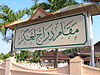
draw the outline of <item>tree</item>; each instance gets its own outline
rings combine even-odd
[[[46,50],[35,50],[33,53],[34,56],[33,61],[33,62],[37,62],[40,61],[40,56],[41,56],[47,52]]]
[[[10,57],[9,53],[5,54],[0,54],[0,59],[6,59]]]
[[[0,54],[0,59],[3,59],[3,54]]]
[[[12,8],[11,10],[7,5],[0,5],[0,26],[5,25],[18,20],[22,18],[25,14],[27,14],[29,10],[28,9],[24,9],[20,10],[17,12],[13,12]],[[3,26],[0,30],[3,35],[3,39],[7,42],[12,41],[11,48],[11,53],[12,55],[13,43],[13,34],[9,35],[12,37],[8,37],[7,34],[8,28],[4,27]]]
[[[47,0],[47,2],[38,3],[38,0],[35,0],[34,3],[34,5],[30,8],[30,12],[27,14],[32,15],[33,11],[34,11],[39,7],[40,7],[45,10],[49,10],[50,12],[54,12],[64,7],[77,4],[78,3],[74,0]]]
[[[31,57],[29,56],[33,54],[32,53],[31,51],[21,51],[19,55],[21,56],[19,56],[21,60],[26,60],[24,59]]]
[[[70,48],[72,49],[68,49],[61,51],[62,53],[67,55],[68,54],[74,53],[77,52],[77,48]]]
[[[48,0],[48,4],[47,5],[49,6],[50,12],[53,12],[65,7],[68,6],[77,4],[78,3],[74,1],[76,0]]]
[[[72,48],[61,51],[62,53],[68,55],[66,54],[76,53],[80,53],[80,51],[90,48],[88,47],[81,47],[77,48]]]
[[[34,54],[37,58],[38,57],[46,53],[48,51],[44,50],[36,50],[33,52],[33,56]]]
[[[15,51],[15,55],[16,59],[23,60],[24,61],[26,59],[31,57],[32,56],[34,58],[29,61],[34,62],[38,62],[40,60],[40,56],[48,51],[44,50],[37,50],[33,52],[31,51],[23,51],[16,53]]]
[[[3,59],[6,59],[10,57],[10,55],[8,53],[3,55]]]
[[[13,12],[12,8],[11,10],[7,5],[0,5],[0,26],[5,25],[18,20],[22,18],[24,15],[28,13],[28,9],[24,9],[20,10],[17,12]],[[7,29],[9,28],[3,27],[2,26],[1,31],[4,36],[4,38],[8,38],[6,36]]]

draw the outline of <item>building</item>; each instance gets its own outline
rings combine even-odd
[[[55,55],[55,51],[53,50],[52,50],[48,52],[41,56],[40,55],[40,59],[42,63],[43,64],[53,66],[54,66]],[[58,51],[57,54],[58,56],[57,60],[58,58],[58,63],[67,63],[67,61],[69,61],[71,59],[64,54]]]
[[[100,57],[100,41],[95,44],[94,45],[94,49],[95,57]],[[86,54],[90,55],[91,53],[91,48],[89,47],[90,48],[86,48],[86,49],[81,51],[80,53],[85,54]]]

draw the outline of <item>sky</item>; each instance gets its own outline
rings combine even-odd
[[[35,3],[31,0],[0,0],[0,4],[8,5],[8,6],[16,12],[19,10],[27,8],[29,8]],[[93,38],[94,44],[99,41],[100,41],[100,15],[98,16],[93,16]],[[9,52],[10,50],[11,44],[9,43],[4,42],[1,37],[3,36],[0,34],[0,52],[5,53]],[[75,0],[81,3],[83,1],[79,0]],[[47,0],[40,0],[40,2],[45,1]]]

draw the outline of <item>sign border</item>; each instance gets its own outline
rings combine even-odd
[[[80,13],[78,14],[67,16],[62,17],[53,19],[40,22],[33,24],[29,24],[24,26],[18,27],[16,28],[15,33],[14,45],[14,49],[30,49],[43,48],[49,48],[52,47],[50,48],[55,47],[61,47],[59,46],[63,47],[67,46],[65,47],[69,46],[80,45],[85,45],[88,40],[88,36],[87,33],[88,35],[87,30],[87,20],[86,15],[83,14],[85,13]],[[16,48],[15,45],[16,35],[16,31],[17,29],[25,27],[34,25],[46,22],[60,19],[65,18],[72,17],[73,16],[77,16],[78,15],[82,15],[84,18],[85,28],[85,32],[86,38],[85,36],[86,40],[85,39],[84,43],[74,44],[60,45],[46,46],[42,46],[38,47],[40,46],[36,47],[32,47],[20,48]]]

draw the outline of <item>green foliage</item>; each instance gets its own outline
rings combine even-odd
[[[17,12],[13,12],[12,8],[11,10],[7,5],[0,5],[0,20],[2,20],[2,22],[0,24],[3,23],[1,24],[5,24],[4,25],[17,20],[21,18],[26,14],[28,13],[28,9],[24,9],[20,10]]]
[[[3,54],[0,54],[0,59],[3,59]]]
[[[73,48],[67,49],[63,51],[60,51],[64,54],[68,54],[75,53],[81,52],[79,51],[87,49],[90,47],[82,47],[78,48]]]
[[[73,5],[78,3],[74,1],[76,0],[48,0],[48,2],[44,2],[38,3],[38,0],[32,0],[34,1],[34,5],[29,9],[24,9],[20,10],[17,12],[15,12],[6,5],[0,5],[0,26],[11,23],[11,22],[16,21],[23,17],[25,14],[32,15],[33,14],[33,10],[34,11],[39,7],[43,8],[45,10],[49,10],[51,12],[57,11],[58,9],[68,6]],[[6,36],[7,30],[8,29],[4,27],[2,29],[1,27],[2,34],[4,35],[4,39]]]
[[[16,59],[20,59],[20,53],[16,53],[15,51],[15,57]]]
[[[4,56],[3,54],[3,59],[6,59],[10,57],[10,55],[9,54],[5,54]]]
[[[23,17],[24,15],[28,13],[29,10],[28,9],[24,9],[20,10],[17,12],[13,12],[12,8],[11,10],[7,5],[0,5],[0,26],[11,23],[12,22],[16,21]],[[5,39],[6,36],[7,30],[9,28],[3,27],[0,29]]]
[[[62,53],[67,55],[68,54],[72,53],[77,52],[77,48],[70,48],[72,49],[67,49],[63,51],[61,51]]]
[[[35,57],[35,59],[34,57],[31,61],[30,59],[30,62],[39,62],[40,60],[41,59]]]
[[[33,62],[39,62],[41,60],[37,58],[35,58],[34,57]]]
[[[0,54],[0,59],[6,59],[10,57],[11,56],[7,53],[8,54]]]
[[[40,60],[40,56],[46,53],[48,51],[44,50],[36,50],[33,52],[34,58],[33,57],[32,62],[39,62]]]
[[[34,56],[37,57],[41,56],[42,55],[48,51],[44,50],[35,50],[33,53]]]
[[[46,52],[48,51],[44,50],[35,50],[34,52],[30,51],[22,51],[19,53],[15,53],[16,60],[17,59],[23,61],[28,58],[33,57],[32,60],[28,60],[31,62],[39,62],[40,60],[40,56]]]
[[[33,4],[37,4],[39,0],[31,0],[35,3]]]
[[[30,51],[21,51],[19,55],[20,55],[19,58],[20,56],[20,60],[25,60],[25,59],[30,57],[31,54],[32,56],[32,52]]]
[[[48,0],[50,8],[49,8],[51,12],[57,11],[57,10],[67,6],[74,5],[78,3],[74,1],[76,0]]]
[[[51,12],[57,11],[58,9],[68,6],[77,4],[78,3],[74,0],[47,0],[47,2],[43,2],[39,3],[37,1],[39,0],[36,0],[36,3],[34,0],[34,5],[30,8],[30,12],[27,14],[32,15],[33,11],[34,11],[39,7],[40,7],[45,10],[49,10]]]

